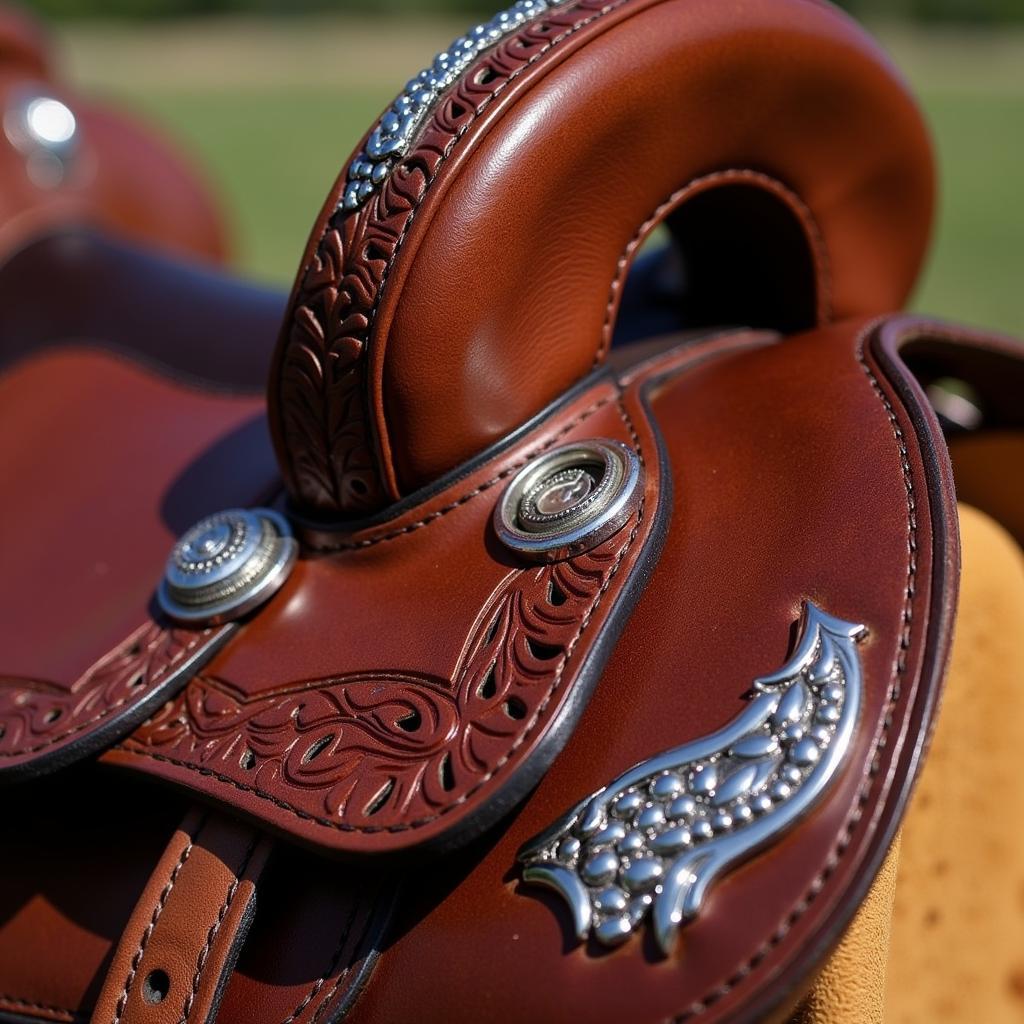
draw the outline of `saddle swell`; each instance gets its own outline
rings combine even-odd
[[[0,780],[15,829],[0,912],[0,1012],[20,1021],[350,1021],[765,1020],[788,1015],[862,902],[893,841],[930,735],[951,641],[959,567],[956,501],[944,434],[923,390],[951,372],[975,379],[992,422],[1019,427],[1012,396],[1022,365],[1014,344],[898,313],[923,259],[934,189],[927,137],[917,110],[876,46],[846,17],[818,0],[747,0],[741,10],[709,0],[525,0],[461,39],[415,79],[359,144],[315,225],[271,360],[283,299],[86,234],[40,240],[0,268],[0,298],[13,309],[0,332],[0,470],[23,483],[24,499],[0,508],[0,536],[24,538],[10,557],[0,701]],[[103,302],[38,318],[18,302],[49,275],[95,283]],[[663,223],[673,243],[630,274],[642,243]],[[82,851],[60,882],[36,848]],[[153,331],[139,329],[126,294],[144,296]],[[252,388],[262,359],[271,363],[267,406]],[[263,574],[276,541],[297,555]],[[45,946],[61,951],[58,977],[40,966]]]
[[[839,318],[899,309],[917,275],[929,232],[933,195],[930,147],[919,113],[873,42],[848,19],[824,4],[799,0],[751,6],[740,27],[732,10],[704,0],[588,0],[547,5],[471,63],[430,109],[418,134],[355,208],[346,207],[351,171],[343,170],[313,231],[283,329],[269,395],[275,440],[287,484],[299,504],[327,517],[358,518],[378,511],[469,458],[536,413],[606,358],[623,280],[644,238],[662,221],[686,231],[683,245],[719,297],[693,327],[735,322],[793,330]],[[679,208],[712,189],[769,192],[799,223],[811,272],[800,283],[778,282],[793,299],[772,321],[734,296],[778,278],[778,237],[759,239],[756,218],[739,224],[712,208],[699,218],[679,217]],[[735,259],[750,244],[764,247],[750,264]],[[814,81],[815,103],[804,96],[806,82]],[[786,268],[800,274],[799,257]],[[719,235],[731,222],[735,236]]]

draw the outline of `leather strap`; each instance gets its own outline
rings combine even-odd
[[[273,844],[252,828],[205,811],[191,811],[172,838],[131,917],[115,953],[92,1018],[94,1024],[206,1024],[214,1018],[222,994],[248,930],[255,907],[256,884]]]

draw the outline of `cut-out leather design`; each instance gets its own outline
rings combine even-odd
[[[286,319],[271,396],[271,414],[278,438],[283,471],[293,494],[312,509],[352,516],[373,512],[387,504],[386,487],[382,480],[367,412],[366,352],[379,303],[390,270],[426,193],[457,144],[483,111],[515,78],[578,29],[627,1],[608,4],[599,0],[583,0],[562,11],[547,11],[475,62],[434,111],[413,148],[361,209],[329,219],[305,271]]]
[[[30,765],[44,771],[48,761],[53,768],[102,744],[105,732],[121,719],[139,720],[133,714],[148,705],[177,680],[182,683],[190,666],[210,652],[225,633],[224,629],[195,630],[170,628],[151,621],[142,626],[120,646],[99,660],[70,687],[37,680],[0,678],[0,778]]]
[[[265,792],[306,818],[346,830],[367,832],[412,830],[434,821],[491,782],[527,739],[556,695],[568,662],[588,622],[598,597],[607,589],[637,533],[636,522],[594,550],[564,563],[514,572],[497,591],[474,625],[458,669],[450,681],[406,671],[362,673],[282,687],[267,697],[247,701],[226,681],[201,676],[132,736],[125,748],[216,774],[224,781]]]

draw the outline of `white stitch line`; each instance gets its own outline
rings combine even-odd
[[[190,837],[159,898],[150,921],[141,938],[140,943],[132,959],[124,988],[116,1006],[113,1024],[119,1024],[124,1013],[130,991],[135,978],[147,944],[166,904],[168,898],[182,869],[189,858],[194,844],[205,825],[205,816],[196,828],[194,835]]]
[[[641,225],[626,246],[617,263],[606,306],[602,332],[602,342],[595,356],[594,367],[598,366],[611,347],[613,320],[616,305],[635,252],[649,233],[687,194],[720,181],[753,181],[765,187],[767,191],[781,190],[796,209],[810,237],[815,256],[816,280],[820,289],[818,314],[825,323],[832,320],[832,290],[829,254],[821,228],[806,202],[783,182],[771,176],[749,168],[729,168],[696,177],[675,191],[657,207],[650,217]]]
[[[820,893],[849,847],[881,768],[880,757],[888,742],[888,734],[893,724],[893,714],[902,692],[901,677],[906,668],[906,653],[910,645],[913,619],[912,608],[916,594],[917,550],[916,498],[905,438],[892,405],[867,361],[864,352],[866,340],[887,318],[879,317],[864,327],[857,339],[857,358],[873,389],[882,404],[896,440],[907,498],[907,535],[908,553],[903,622],[887,703],[884,708],[881,732],[873,750],[867,775],[857,797],[857,803],[846,823],[843,832],[825,864],[802,897],[767,940],[722,983],[703,998],[672,1019],[674,1024],[684,1024],[733,991],[784,939]]]
[[[151,752],[132,742],[130,738],[117,747],[132,755],[145,757],[180,767],[214,779],[265,800],[303,820],[342,832],[365,834],[391,833],[396,834],[423,827],[462,806],[495,777],[532,733],[565,678],[565,670],[578,644],[636,540],[645,517],[645,499],[640,500],[635,523],[625,544],[619,553],[595,599],[585,614],[575,636],[569,645],[547,693],[535,711],[529,723],[506,754],[474,786],[452,803],[445,806],[436,814],[411,822],[388,826],[358,826],[319,817],[304,811],[266,792],[239,782],[218,772],[175,758]],[[620,392],[617,398],[619,414],[634,440],[639,460],[643,462],[644,458],[639,439]]]

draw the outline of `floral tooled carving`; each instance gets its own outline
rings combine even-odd
[[[472,630],[461,661],[450,679],[438,679],[413,672],[367,672],[294,684],[248,701],[225,680],[201,676],[124,743],[124,748],[212,774],[244,788],[252,788],[309,817],[358,831],[399,830],[430,820],[466,799],[508,761],[544,715],[597,598],[606,586],[629,542],[622,534],[589,553],[565,563],[515,572],[495,592]]]
[[[437,103],[409,152],[358,210],[337,209],[327,221],[309,265],[303,269],[286,321],[278,356],[272,420],[284,459],[284,473],[291,492],[305,506],[324,513],[358,516],[375,512],[388,503],[369,417],[365,354],[387,277],[422,200],[455,146],[483,110],[509,83],[566,35],[612,6],[600,0],[582,0],[563,9],[548,11],[483,54]]]
[[[180,629],[169,629],[151,621],[140,628],[121,645],[94,665],[69,688],[43,681],[0,678],[0,767],[7,760],[37,755],[56,747],[97,726],[124,708],[141,700],[192,652],[214,636],[215,630],[199,631]]]

